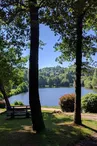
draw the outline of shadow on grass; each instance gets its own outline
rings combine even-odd
[[[0,115],[0,145],[3,146],[72,146],[80,140],[84,138],[84,132],[79,128],[75,126],[70,125],[70,123],[71,121],[72,123],[72,117],[57,115],[51,113],[45,112],[44,114],[43,112],[44,121],[46,126],[46,130],[39,134],[37,134],[33,133],[31,125],[31,120],[29,119],[19,119],[9,120],[5,120],[5,114]],[[69,124],[65,124],[68,122]],[[65,123],[63,124],[61,123]]]
[[[72,121],[72,116],[64,116],[64,114],[56,114],[45,112],[45,114],[43,114],[44,120],[46,121],[50,121],[56,123],[60,123],[63,122],[61,123],[66,122],[72,122],[73,120]]]
[[[97,130],[94,129],[90,127],[85,125],[86,124],[82,124],[83,127],[93,131],[93,132],[97,133]]]

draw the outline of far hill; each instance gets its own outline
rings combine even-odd
[[[62,67],[58,66],[54,67],[46,67],[39,70],[39,87],[69,87],[73,86],[73,85],[75,78],[75,65],[73,65],[67,68]],[[88,88],[92,88],[92,83],[94,72],[94,68],[92,67],[83,67],[82,70],[82,86],[86,86]]]
[[[71,87],[73,86],[76,74],[75,69],[75,65],[72,65],[67,68],[65,68],[60,66],[52,67],[47,67],[40,69],[39,70],[39,86],[40,88],[51,87]],[[82,85],[83,86],[87,88],[93,88],[97,87],[97,80],[94,78],[97,78],[95,73],[97,69],[97,68],[92,67],[84,65],[83,65],[82,69],[82,73],[81,77]],[[26,70],[28,69],[25,69],[25,75],[24,79],[26,76],[27,80],[29,78],[28,74],[30,73]]]

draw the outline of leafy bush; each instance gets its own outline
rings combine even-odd
[[[95,90],[95,87],[97,87],[97,68],[95,68],[94,74],[92,80],[92,85]]]
[[[85,80],[84,82],[84,86],[87,88],[92,89],[92,81]]]
[[[21,106],[25,105],[20,101],[15,101],[13,105],[17,105]]]
[[[59,100],[59,105],[60,105],[63,112],[65,111],[68,112],[73,112],[74,110],[74,106],[75,94],[66,94],[59,99],[60,101]]]
[[[27,92],[28,90],[28,84],[25,82],[22,83],[18,86],[17,91],[18,89],[20,93],[21,90],[21,94],[23,92]]]
[[[82,110],[85,112],[97,113],[97,94],[90,93],[82,97]]]
[[[24,82],[20,84],[16,89],[12,89],[10,93],[9,92],[9,96],[16,95],[20,93],[27,92],[28,90],[28,86],[27,82]]]
[[[2,99],[0,102],[0,108],[5,108],[5,103]]]
[[[3,96],[1,92],[0,93],[0,99],[3,99]]]

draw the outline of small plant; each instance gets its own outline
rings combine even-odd
[[[24,104],[20,101],[15,101],[14,104],[15,105],[23,106]]]
[[[59,104],[63,112],[65,111],[68,112],[73,112],[74,110],[74,106],[75,94],[66,94],[59,99],[59,101],[60,99]]]
[[[0,93],[0,99],[3,99],[3,96],[1,92]]]
[[[85,112],[97,113],[97,94],[89,93],[90,94],[86,94],[86,95],[82,97],[82,110]]]
[[[0,100],[0,108],[5,108],[5,102],[2,100]]]

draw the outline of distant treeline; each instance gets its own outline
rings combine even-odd
[[[71,66],[67,68],[62,67],[58,66],[54,67],[47,67],[39,70],[39,87],[43,87],[41,88],[48,87],[72,87],[74,83],[75,77],[75,66]],[[86,68],[88,67],[84,68],[82,68],[82,74],[81,78],[82,86],[88,88],[96,88],[97,86],[97,68],[90,67]]]
[[[58,87],[73,87],[75,78],[75,66],[73,65],[67,68],[62,67],[58,66],[54,67],[47,67],[39,70],[39,86],[40,88],[44,88],[51,87],[49,88]],[[25,69],[19,70],[17,71],[18,77],[19,75],[18,80],[14,81],[16,80],[11,81],[10,84],[9,88],[10,88],[7,93],[8,96],[10,96],[18,94],[23,92],[27,92],[28,91],[29,81],[29,72],[27,68],[23,68]],[[97,88],[97,68],[89,67],[85,68],[82,68],[81,83],[83,87],[92,89],[93,88]],[[3,96],[0,91],[0,98],[3,98]]]

